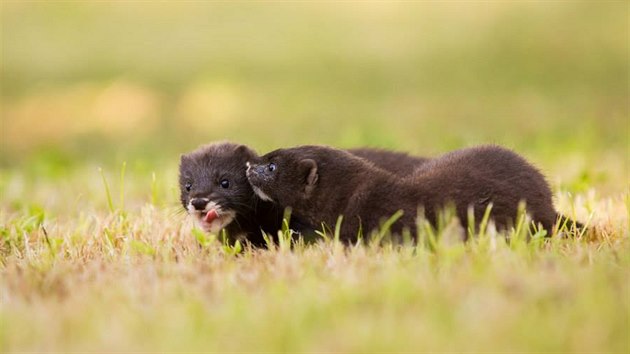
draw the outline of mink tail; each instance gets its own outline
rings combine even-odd
[[[561,214],[557,214],[556,220],[556,224],[559,230],[565,229],[575,236],[585,233],[587,229],[585,225],[566,216]]]

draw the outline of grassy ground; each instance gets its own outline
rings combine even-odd
[[[626,199],[576,202],[577,206],[588,204],[602,214],[592,220],[600,228],[583,239],[515,240],[507,244],[503,235],[487,233],[465,244],[449,241],[449,229],[438,237],[438,242],[399,246],[370,244],[347,248],[328,240],[312,245],[281,246],[271,250],[235,250],[191,231],[189,222],[149,203],[133,211],[85,212],[70,220],[49,221],[38,209],[25,214],[2,213],[2,334],[3,350],[120,351],[298,351],[373,352],[436,351],[625,352],[628,348],[628,325],[630,289],[628,278],[629,259]]]
[[[272,4],[188,3],[181,5],[154,3],[31,3],[3,1],[0,111],[0,351],[236,351],[417,352],[424,351],[629,352],[630,322],[629,165],[628,6],[623,2],[422,3]],[[431,156],[456,148],[482,143],[501,143],[524,155],[544,172],[554,190],[556,209],[590,225],[591,232],[578,239],[525,240],[487,232],[465,244],[453,242],[453,229],[442,230],[434,243],[427,234],[421,245],[366,244],[346,249],[330,240],[311,245],[282,245],[269,250],[236,250],[192,229],[191,221],[180,211],[176,181],[178,154],[215,139],[231,139],[264,151],[281,146],[318,143],[341,147],[380,146]]]

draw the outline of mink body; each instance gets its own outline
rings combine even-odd
[[[424,208],[426,218],[435,226],[437,222],[437,212],[446,206],[454,205],[459,219],[465,228],[468,224],[468,208],[472,206],[476,225],[481,220],[488,205],[492,202],[491,217],[498,228],[504,229],[514,224],[518,213],[519,202],[524,200],[528,213],[534,222],[540,225],[550,233],[558,216],[552,204],[552,193],[542,174],[522,157],[507,149],[497,146],[482,146],[454,151],[426,162],[412,174],[407,177],[396,176],[346,152],[323,146],[303,146],[289,149],[279,149],[252,161],[247,173],[249,182],[263,199],[283,207],[291,207],[294,215],[314,225],[322,222],[332,230],[340,214],[344,216],[341,232],[342,238],[347,241],[356,241],[359,230],[363,230],[364,236],[378,227],[382,221],[401,209],[405,214],[390,228],[393,233],[401,233],[404,228],[415,232],[418,207]]]

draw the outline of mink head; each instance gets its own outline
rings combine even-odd
[[[256,153],[246,146],[229,143],[217,143],[203,146],[192,152],[181,156],[179,176],[180,192],[180,199],[183,206],[198,222],[200,227],[206,231],[215,233],[229,225],[238,215],[248,214],[252,212],[254,201],[254,194],[247,180],[245,173],[247,161],[257,158]]]
[[[254,191],[261,199],[274,202],[285,207],[299,208],[310,199],[318,183],[318,165],[315,157],[310,154],[306,154],[299,148],[276,150],[250,162],[247,167],[247,177]]]

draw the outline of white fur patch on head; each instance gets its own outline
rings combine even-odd
[[[265,201],[273,201],[273,199],[264,193],[260,188],[252,186],[255,193],[259,198]]]
[[[205,231],[211,233],[217,233],[221,230],[226,227],[234,220],[236,213],[231,210],[223,210],[220,205],[213,201],[209,201],[203,210],[196,210],[192,203],[189,203],[187,208],[190,215],[193,215],[198,226]],[[205,221],[206,214],[211,210],[215,210],[218,217],[209,223]]]

